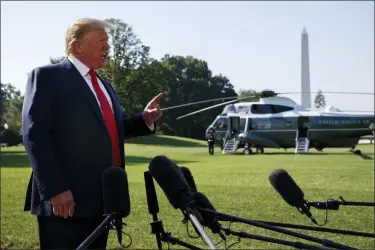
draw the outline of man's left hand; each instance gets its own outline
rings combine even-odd
[[[159,120],[162,115],[162,112],[158,103],[157,103],[164,93],[162,92],[161,92],[149,102],[144,111],[142,115],[145,122],[148,126],[152,125],[155,121]]]

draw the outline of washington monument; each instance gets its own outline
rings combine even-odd
[[[301,92],[302,90],[301,97],[301,105],[305,108],[311,108],[311,101],[310,84],[310,80],[309,59],[309,54],[308,39],[308,35],[306,29],[304,28],[302,33],[301,46]]]

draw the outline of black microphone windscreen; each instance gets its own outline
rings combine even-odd
[[[182,166],[181,168],[180,166],[181,172],[182,172],[184,177],[186,180],[192,191],[193,192],[197,192],[197,189],[195,181],[189,168],[188,168],[184,166]]]
[[[148,208],[150,214],[157,214],[159,211],[158,201],[153,179],[149,171],[145,171],[147,172],[144,172],[144,177],[145,183],[146,193]]]
[[[201,208],[208,209],[213,211],[217,211],[209,200],[203,193],[199,192],[194,192],[193,194],[193,198],[194,198],[196,206]],[[199,212],[201,215],[204,221],[206,226],[207,226],[216,222],[217,222],[216,216],[213,214],[212,213],[201,210]]]
[[[128,185],[127,175],[124,169],[120,167],[110,167],[105,169],[102,176],[103,195],[103,199],[104,209],[105,214],[110,214],[115,213],[121,216],[121,217],[125,217],[129,215],[130,211],[130,199]]]
[[[225,239],[224,235],[220,233],[221,227],[218,221],[219,219],[216,215],[212,213],[207,211],[201,210],[198,207],[210,210],[216,212],[216,210],[212,204],[209,200],[203,193],[199,192],[195,192],[194,194],[193,192],[193,198],[195,199],[195,203],[198,210],[203,220],[203,225],[206,226],[211,229],[213,233],[218,233],[223,240],[225,240]],[[223,221],[228,221],[225,219],[221,219]]]
[[[274,188],[280,195],[289,205],[297,207],[303,204],[304,202],[304,194],[286,170],[282,169],[276,169],[271,173],[269,177],[269,181]]]
[[[184,209],[188,206],[192,204],[193,200],[191,190],[180,169],[180,168],[165,156],[155,156],[151,161],[149,165],[149,171],[153,177],[159,185],[167,197],[172,206],[176,209]]]

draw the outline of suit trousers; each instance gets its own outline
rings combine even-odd
[[[82,242],[86,240],[89,236],[100,224],[105,219],[104,217],[88,218],[72,218],[70,217],[66,218],[54,216],[37,216],[39,235],[39,244],[40,249],[76,249]],[[87,249],[106,249],[108,234],[108,229],[103,229],[96,239],[92,243]]]

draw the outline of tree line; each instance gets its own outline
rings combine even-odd
[[[20,91],[15,88],[14,86],[9,83],[0,83],[0,143],[7,143],[10,145],[15,145],[21,143],[22,141],[21,135],[22,133],[21,115],[23,102],[23,97]]]
[[[125,114],[130,115],[142,111],[147,103],[156,95],[162,91],[166,94],[161,98],[159,103],[162,108],[210,99],[254,95],[259,95],[257,91],[249,89],[236,92],[233,85],[227,77],[221,74],[214,75],[204,60],[190,56],[183,56],[166,54],[158,60],[150,56],[150,47],[144,44],[135,34],[131,26],[118,19],[106,19],[116,27],[108,33],[111,50],[106,67],[98,71],[99,75],[110,82],[116,91]],[[176,109],[166,110],[157,125],[157,130],[159,134],[178,136],[199,139],[204,139],[204,133],[207,127],[216,117],[222,111],[223,107],[218,107],[200,114],[182,119],[176,120],[178,116],[222,102],[222,101],[194,105]],[[10,84],[1,83],[0,102],[0,139],[15,142],[21,142],[21,115],[23,100],[19,90],[17,90]],[[66,58],[62,56],[57,58],[51,58],[49,63],[54,64],[60,62]],[[4,129],[4,123],[8,124],[8,130]],[[257,101],[257,97],[249,101]]]

